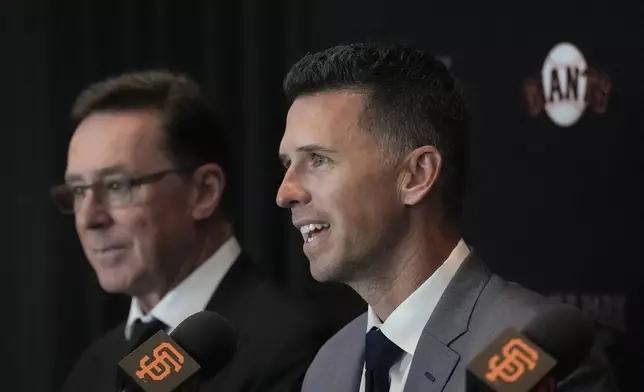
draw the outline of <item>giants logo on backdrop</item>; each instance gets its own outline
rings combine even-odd
[[[555,124],[561,127],[569,127],[575,124],[589,106],[595,113],[602,114],[606,111],[612,86],[612,82],[607,74],[589,65],[581,51],[574,45],[566,42],[555,45],[548,54],[543,64],[540,77],[530,77],[523,80],[523,97],[528,116],[535,117],[543,110]]]

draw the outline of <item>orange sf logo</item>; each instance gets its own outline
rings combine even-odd
[[[502,350],[503,358],[502,362],[499,355],[495,355],[489,359],[489,372],[486,373],[486,377],[490,382],[494,382],[499,378],[505,382],[510,383],[514,382],[520,378],[526,371],[526,365],[529,370],[533,370],[536,366],[539,355],[537,351],[532,348],[522,340],[518,338],[514,338],[505,344]]]
[[[153,360],[147,355],[140,359],[140,369],[136,371],[136,376],[145,382],[147,382],[146,377],[147,376],[154,381],[160,381],[166,378],[172,371],[177,372],[181,369],[184,362],[184,358],[170,343],[164,342],[154,349],[153,354],[155,359]]]

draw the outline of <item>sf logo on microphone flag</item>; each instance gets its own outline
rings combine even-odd
[[[182,349],[166,332],[161,330],[133,351],[119,363],[119,367],[146,392],[171,392],[189,378],[200,369],[199,364]]]

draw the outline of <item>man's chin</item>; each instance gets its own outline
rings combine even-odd
[[[100,283],[101,288],[106,292],[112,294],[122,294],[129,295],[132,291],[128,285],[119,284],[105,283]]]
[[[109,293],[116,294],[122,294],[131,295],[132,292],[134,292],[133,287],[134,286],[131,279],[106,273],[104,274],[99,273],[98,278],[99,284],[104,291]]]
[[[320,257],[313,259],[309,258],[309,268],[312,278],[321,283],[330,282],[348,284],[350,285],[357,280],[357,278],[365,274],[364,263],[360,263],[353,259],[333,257],[329,255],[324,255],[324,257]]]
[[[330,263],[319,259],[313,261],[309,259],[310,272],[313,278],[317,281],[321,283],[330,282],[343,282],[342,277],[342,272],[339,266]]]

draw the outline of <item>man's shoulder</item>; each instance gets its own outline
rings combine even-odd
[[[536,316],[550,309],[557,307],[572,307],[547,297],[518,283],[505,280],[501,277],[493,274],[485,288],[482,292],[472,314],[471,325],[484,324],[496,329],[512,327],[520,329],[526,325]]]
[[[321,314],[311,305],[289,293],[280,287],[269,277],[259,274],[256,270],[249,268],[244,271],[244,278],[238,275],[228,282],[239,283],[234,290],[216,291],[211,301],[212,310],[216,311],[229,321],[237,332],[239,340],[236,353],[233,359],[219,376],[211,382],[212,389],[231,390],[293,391],[301,389],[301,381],[311,361],[319,349],[332,333],[328,324]]]
[[[518,283],[510,281],[490,270],[485,262],[478,253],[472,251],[452,279],[449,285],[443,294],[434,315],[430,318],[432,326],[441,330],[447,326],[462,328],[469,330],[461,340],[478,339],[489,339],[490,334],[496,334],[505,328],[512,327],[520,329],[541,312],[560,303],[545,296]],[[451,339],[455,337],[448,334],[441,339]]]
[[[105,383],[114,383],[116,375],[116,365],[120,359],[125,342],[124,331],[125,323],[121,323],[113,328],[92,343],[82,353],[69,372],[62,390],[65,392],[72,392],[88,390],[87,388],[94,388]]]
[[[255,264],[248,256],[242,255],[214,294],[206,309],[219,313],[233,325],[247,347],[261,346],[290,345],[305,341],[321,345],[331,334],[326,318],[316,308],[313,302],[302,298],[284,288]]]
[[[252,318],[255,323],[259,323],[266,333],[278,333],[282,336],[289,332],[296,335],[304,334],[314,330],[326,329],[326,326],[323,315],[317,312],[313,302],[301,298],[281,287],[268,278],[262,278],[249,295],[247,316]]]
[[[594,329],[594,342],[591,350],[586,357],[579,365],[558,387],[563,390],[578,391],[618,391],[614,371],[611,365],[608,350],[614,335],[613,331],[583,314],[581,310],[571,305],[547,297],[513,282],[509,282],[497,276],[493,276],[491,283],[491,295],[487,306],[480,309],[477,316],[484,321],[473,327],[479,330],[485,330],[489,326],[498,333],[502,329],[512,327],[520,330],[537,317],[555,309],[565,308],[569,311],[578,312],[580,316],[593,323]]]
[[[107,332],[90,344],[90,346],[84,350],[79,360],[80,363],[85,358],[97,356],[104,357],[108,353],[117,353],[117,351],[125,345],[125,338],[124,333],[125,323],[123,322],[117,326],[107,331]]]
[[[337,332],[323,345],[318,354],[317,361],[321,360],[326,357],[337,357],[340,352],[359,351],[363,346],[364,337],[367,331],[367,312],[364,312],[346,325]]]
[[[548,297],[517,282],[507,280],[500,276],[499,275],[493,274],[490,280],[489,288],[494,290],[497,301],[498,301],[506,306],[510,306],[514,308],[540,308],[544,306],[549,306],[558,302]]]
[[[313,375],[321,371],[332,369],[339,363],[337,359],[341,358],[349,363],[353,357],[361,355],[364,348],[364,337],[366,333],[367,321],[367,313],[365,312],[357,317],[332,336],[321,348],[317,354],[309,370],[309,377],[313,377]]]
[[[365,312],[346,325],[329,339],[318,352],[307,371],[303,384],[302,391],[318,391],[320,387],[324,390],[347,389],[347,383],[355,381],[355,377],[359,373],[364,351],[364,340],[367,324],[367,313]]]

